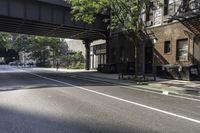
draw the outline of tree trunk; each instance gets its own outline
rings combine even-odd
[[[139,52],[140,40],[138,37],[138,36],[131,34],[130,35],[132,36],[129,36],[131,40],[132,44],[133,42],[134,52],[134,60],[135,74],[135,79],[139,78],[138,77],[138,73],[139,63],[138,64],[139,61],[138,56]]]

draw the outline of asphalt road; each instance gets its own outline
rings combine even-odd
[[[121,86],[106,83],[102,83],[93,81],[89,81],[85,79],[80,79],[66,73],[62,73],[37,71],[21,70],[6,66],[0,66],[0,133],[200,133],[200,100],[188,99],[173,97],[131,89],[125,88]]]

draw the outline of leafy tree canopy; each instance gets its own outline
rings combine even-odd
[[[9,33],[0,32],[0,48],[2,48],[11,49],[12,47],[12,35]]]
[[[143,27],[143,23],[140,18],[141,14],[141,12],[145,11],[147,8],[151,8],[152,4],[152,2],[157,4],[161,4],[159,1],[161,0],[64,0],[67,2],[71,5],[72,9],[72,14],[74,15],[74,19],[77,21],[82,21],[90,24],[95,22],[96,18],[96,15],[99,14],[109,15],[110,11],[112,12],[112,19],[108,18],[104,20],[110,20],[111,24],[110,28],[115,29],[122,29],[125,31],[130,31],[136,33],[142,29]]]
[[[157,5],[162,5],[160,1],[162,0],[64,0],[67,2],[71,5],[72,11],[71,11],[76,21],[82,21],[90,24],[95,22],[97,14],[101,14],[109,16],[105,20],[110,23],[109,27],[108,28],[112,29],[123,30],[123,31],[128,33],[128,36],[135,48],[135,74],[137,78],[138,58],[137,59],[138,51],[138,47],[140,39],[142,36],[141,31],[145,31],[146,29],[144,23],[142,19],[142,13],[144,13],[150,9],[154,9],[157,8]]]
[[[44,64],[49,58],[53,58],[54,61],[55,59],[55,58],[59,56],[60,52],[60,44],[61,42],[59,38],[47,37],[38,36],[22,35],[18,35],[15,42],[14,46],[15,50],[17,50],[19,52],[29,53],[29,57],[33,59],[37,59],[38,60]]]
[[[31,40],[32,38],[30,36],[26,35],[18,35],[15,41],[14,46],[13,46],[16,51],[21,52],[28,52],[29,44],[30,46]]]

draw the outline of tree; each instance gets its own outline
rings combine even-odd
[[[141,38],[142,33],[146,33],[145,30],[145,26],[141,18],[141,13],[148,10],[150,7],[151,9],[152,2],[159,4],[160,4],[159,0],[64,0],[67,2],[71,5],[72,10],[71,12],[73,15],[75,20],[78,21],[82,21],[90,24],[95,22],[97,14],[111,15],[110,16],[112,17],[108,17],[104,20],[107,22],[111,22],[108,28],[115,29],[119,29],[123,31],[123,32],[127,34],[135,48],[135,74],[137,77],[138,59],[137,59],[139,43]]]
[[[12,35],[9,33],[1,32],[0,35],[0,48],[2,48],[11,49],[12,47]]]
[[[65,41],[66,40],[52,37],[50,37],[34,36],[28,35],[18,35],[16,38],[14,46],[14,49],[19,52],[22,52],[28,54],[30,58],[37,60],[38,63],[36,64],[39,66],[45,67],[49,67],[51,65],[49,61],[53,61],[53,67],[56,67],[59,58],[60,62],[59,65],[61,65],[63,67],[73,68],[77,69],[84,68],[84,58],[81,52],[75,52],[71,50],[69,50],[68,45]]]
[[[69,55],[65,55],[61,56],[61,59],[60,57],[62,64],[60,64],[64,67],[70,68],[73,69],[84,69],[84,55],[83,57],[82,52],[75,52],[71,51],[67,54]]]
[[[18,36],[16,39],[14,47],[18,52],[29,53],[29,56],[34,59],[38,60],[40,66],[49,66],[50,64],[48,63],[51,57],[52,59],[53,57],[53,65],[55,68],[55,62],[56,58],[58,58],[60,54],[60,44],[61,42],[59,38],[47,37],[36,36],[24,35],[18,35]]]
[[[29,51],[29,47],[32,40],[31,36],[25,35],[18,35],[16,38],[15,42],[13,46],[14,49],[19,52],[28,52]]]

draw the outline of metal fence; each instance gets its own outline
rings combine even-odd
[[[169,15],[173,16],[175,14],[180,14],[189,13],[187,12],[191,13],[195,13],[200,11],[200,0],[176,0],[172,3],[169,3],[169,5],[168,9]]]

